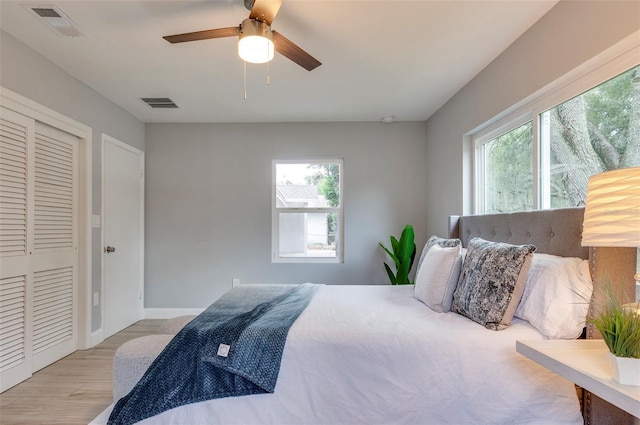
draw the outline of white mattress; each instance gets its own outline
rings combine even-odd
[[[285,348],[275,393],[213,400],[180,407],[145,420],[141,424],[457,424],[583,424],[574,385],[515,352],[515,341],[542,339],[541,335],[526,322],[516,319],[508,330],[492,331],[454,313],[436,313],[414,298],[412,286],[336,286],[323,287],[291,328]],[[110,407],[91,423],[106,424]]]

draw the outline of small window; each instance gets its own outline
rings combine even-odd
[[[342,262],[342,239],[343,219],[342,190],[343,185],[342,172],[343,160],[333,159],[331,160],[306,160],[294,161],[275,160],[273,165],[272,206],[272,241],[274,262]]]
[[[484,189],[482,203],[484,213],[499,213],[529,210],[534,208],[533,181],[533,151],[532,122],[528,122],[514,129],[480,144],[480,161],[484,165],[482,185]]]

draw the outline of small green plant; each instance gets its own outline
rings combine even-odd
[[[604,296],[604,301],[598,305],[594,305],[595,313],[593,318],[588,319],[599,331],[612,354],[618,357],[640,358],[640,311],[639,304],[630,304],[624,305],[620,303],[615,295],[610,279],[604,278],[601,283]]]
[[[409,279],[409,274],[415,258],[416,248],[414,241],[414,231],[412,225],[406,225],[401,234],[400,240],[397,240],[394,236],[390,236],[391,246],[391,251],[381,243],[379,244],[391,258],[395,262],[396,273],[394,274],[388,264],[384,263],[388,275],[392,285],[403,284],[414,284]]]

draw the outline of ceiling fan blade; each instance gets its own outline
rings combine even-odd
[[[231,27],[214,29],[194,32],[172,35],[162,37],[170,43],[177,43],[194,41],[227,37],[238,36],[239,30],[239,26]]]
[[[282,4],[282,0],[255,0],[249,17],[250,19],[254,19],[265,23],[270,26],[272,23]]]
[[[321,63],[298,46],[276,31],[272,31],[275,52],[276,51],[302,67],[310,71],[321,65]]]

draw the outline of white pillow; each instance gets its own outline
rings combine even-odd
[[[515,312],[515,316],[527,321],[544,335],[553,339],[573,339],[579,337],[584,327],[589,306],[588,300],[591,296],[593,288],[588,261],[579,258],[561,257],[545,254],[534,254],[522,298]]]
[[[416,276],[414,292],[414,296],[433,310],[437,312],[446,312],[450,311],[454,292],[456,287],[460,272],[461,266],[461,246],[443,248],[438,245],[433,245],[426,254]]]
[[[452,247],[461,245],[460,239],[448,239],[442,238],[432,235],[428,239],[424,246],[419,259],[416,270],[416,275],[418,273],[423,261],[426,254],[432,246],[436,244],[441,247]]]

